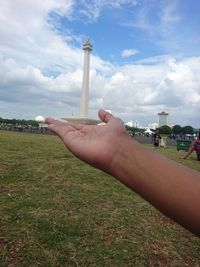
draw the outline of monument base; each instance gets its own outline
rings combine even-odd
[[[80,124],[91,125],[97,125],[103,122],[101,121],[96,119],[88,118],[74,117],[70,117],[72,118],[62,118],[62,120],[64,120],[70,123]]]

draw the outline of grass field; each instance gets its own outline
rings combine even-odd
[[[160,213],[137,195],[122,185],[113,178],[81,162],[65,149],[60,140],[54,136],[50,136],[0,131],[0,257],[0,266],[4,267],[19,266],[44,266],[99,266],[103,267],[150,266],[200,266],[200,240],[184,229]],[[176,151],[174,147],[156,150],[160,153],[200,171],[200,165],[194,153],[186,162],[179,158],[186,152]]]

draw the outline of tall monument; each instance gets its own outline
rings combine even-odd
[[[87,36],[86,40],[85,44],[84,44],[82,49],[84,50],[84,61],[83,72],[82,91],[81,100],[80,113],[80,117],[83,118],[88,118],[88,111],[89,93],[89,81],[90,63],[90,53],[93,49],[93,47],[90,42],[90,38],[88,37]]]
[[[82,91],[81,98],[80,113],[80,117],[62,118],[63,119],[69,122],[76,123],[86,124],[95,125],[101,123],[101,121],[97,119],[89,118],[88,117],[88,112],[89,92],[89,81],[90,61],[90,53],[93,49],[93,47],[90,43],[90,38],[88,37],[87,36],[86,41],[82,48],[84,51],[84,59],[83,72]]]

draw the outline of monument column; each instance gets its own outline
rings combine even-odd
[[[90,61],[90,53],[93,49],[93,47],[90,43],[90,39],[88,36],[84,45],[83,44],[84,56],[84,63],[83,72],[82,91],[81,99],[80,116],[82,118],[86,118],[88,117],[88,113],[89,89],[89,79]]]

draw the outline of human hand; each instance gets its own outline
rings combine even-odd
[[[45,122],[49,125],[49,129],[51,130],[61,138],[67,148],[76,156],[82,160],[93,166],[97,167],[105,171],[109,172],[109,166],[113,160],[116,154],[119,147],[123,143],[123,138],[128,136],[123,123],[121,119],[115,117],[109,113],[104,110],[100,110],[98,114],[101,121],[105,123],[104,125],[91,125],[75,124],[64,122],[59,121],[51,118],[46,118]]]

